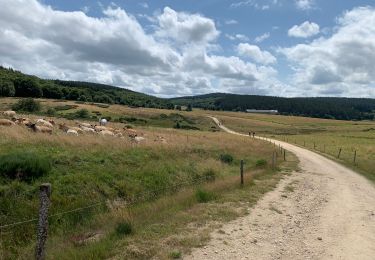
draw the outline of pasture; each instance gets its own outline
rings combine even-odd
[[[140,142],[135,142],[124,133],[124,138],[85,133],[78,136],[69,136],[55,125],[52,134],[36,133],[24,126],[0,127],[0,160],[23,166],[14,175],[7,175],[9,164],[0,162],[1,171],[0,182],[0,225],[31,220],[37,216],[39,184],[47,182],[52,183],[49,238],[47,244],[48,257],[52,259],[85,259],[116,257],[120,259],[145,259],[156,255],[161,258],[171,257],[175,254],[188,252],[191,247],[202,246],[208,238],[208,232],[223,222],[248,213],[243,209],[255,203],[264,193],[274,188],[281,177],[297,167],[295,158],[289,154],[287,162],[279,161],[275,170],[269,166],[274,148],[269,144],[254,139],[235,136],[220,132],[202,111],[190,112],[92,104],[46,100],[41,100],[42,110],[35,114],[23,114],[33,121],[41,117],[73,126],[77,120],[95,125],[99,117],[111,117],[109,126],[120,130],[129,123],[144,139]],[[35,237],[35,221],[1,229],[1,256],[5,259],[28,259],[34,253]],[[239,165],[241,159],[245,161],[245,186],[239,187]],[[17,99],[0,99],[0,110],[8,110]],[[87,110],[84,118],[76,117],[76,111]],[[175,129],[176,122],[190,127]],[[120,118],[137,118],[120,122]],[[62,110],[54,109],[64,106]]]
[[[354,169],[361,173],[371,180],[375,181],[375,121],[344,121],[324,119],[299,117],[275,115],[252,114],[229,112],[209,112],[221,120],[223,124],[239,132],[246,133],[253,130],[258,135],[269,137],[288,142],[317,151]],[[337,159],[340,149],[341,148],[340,157]],[[354,156],[356,152],[356,162],[354,162]]]

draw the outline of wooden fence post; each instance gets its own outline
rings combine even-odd
[[[44,260],[45,258],[45,244],[47,239],[48,229],[48,212],[50,204],[51,186],[51,184],[47,183],[43,183],[45,184],[40,185],[40,200],[39,217],[37,231],[37,240],[35,256],[37,260]]]
[[[283,153],[284,161],[286,161],[286,150],[284,149]]]
[[[325,154],[326,150],[326,145],[324,143],[324,151],[323,151]]]
[[[241,184],[242,186],[244,183],[244,175],[243,170],[244,162],[245,161],[241,160],[240,165],[240,170]]]
[[[314,141],[314,151],[316,148],[316,143]]]
[[[353,161],[354,165],[356,165],[356,160],[357,152],[355,149]]]
[[[341,153],[342,149],[341,147],[339,150],[339,152],[337,158],[340,158]]]
[[[272,169],[275,169],[276,159],[275,152],[273,152],[272,157]]]

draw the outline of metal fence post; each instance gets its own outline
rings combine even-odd
[[[339,150],[339,152],[337,158],[340,158],[341,153],[342,149],[341,147]]]
[[[40,185],[40,200],[39,217],[37,231],[37,238],[36,251],[35,256],[37,260],[44,260],[45,258],[45,244],[47,239],[48,229],[48,212],[50,204],[51,186],[51,184],[47,183]]]
[[[242,186],[244,183],[244,177],[243,170],[244,162],[245,161],[241,160],[240,165],[240,170],[241,184]]]

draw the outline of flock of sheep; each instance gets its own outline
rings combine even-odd
[[[128,136],[131,140],[136,142],[140,142],[146,138],[139,136],[136,130],[124,127],[123,129],[118,129],[106,126],[108,121],[104,119],[99,119],[99,125],[93,125],[88,123],[80,122],[75,121],[75,126],[70,126],[65,123],[61,123],[57,124],[58,128],[63,131],[68,135],[78,136],[82,134],[98,134],[104,136],[110,136],[122,138]],[[38,119],[35,121],[30,120],[32,119],[17,117],[16,111],[4,111],[2,113],[4,117],[11,118],[9,119],[0,119],[0,126],[4,126],[23,125],[31,129],[36,132],[52,134],[55,128],[56,124],[54,120]],[[158,136],[154,141],[165,142],[165,138]]]

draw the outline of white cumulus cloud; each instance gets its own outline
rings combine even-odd
[[[292,37],[305,38],[307,38],[316,35],[320,32],[320,28],[318,24],[312,22],[306,21],[300,25],[295,25],[291,28],[288,31],[288,35]]]
[[[299,44],[295,46],[281,50],[292,64],[295,71],[293,78],[293,82],[298,85],[315,92],[318,95],[341,95],[359,97],[375,97],[375,8],[371,7],[360,7],[347,12],[337,19],[337,24],[336,29],[331,36],[317,39],[308,44]]]
[[[211,54],[217,49],[221,49],[216,40],[220,33],[216,28],[215,21],[202,15],[176,11],[166,6],[161,13],[153,15],[151,30],[147,30],[139,23],[135,16],[116,6],[103,7],[103,14],[99,17],[93,17],[81,11],[63,11],[57,10],[36,0],[0,0],[0,65],[9,66],[27,73],[43,77],[97,82],[111,84],[165,97],[169,96],[199,94],[211,92],[226,92],[259,94],[264,93],[272,94],[275,86],[280,85],[276,77],[277,71],[268,65],[272,63],[262,61],[260,65],[244,60],[239,57]],[[229,90],[229,81],[232,85]]]
[[[314,0],[295,0],[295,3],[298,9],[305,10],[309,10],[314,8],[315,2]]]
[[[237,47],[237,51],[240,56],[242,56],[250,58],[256,62],[258,63],[265,64],[272,64],[276,63],[276,59],[272,54],[267,51],[262,51],[259,47],[255,45],[251,45],[247,43],[240,43]]]

